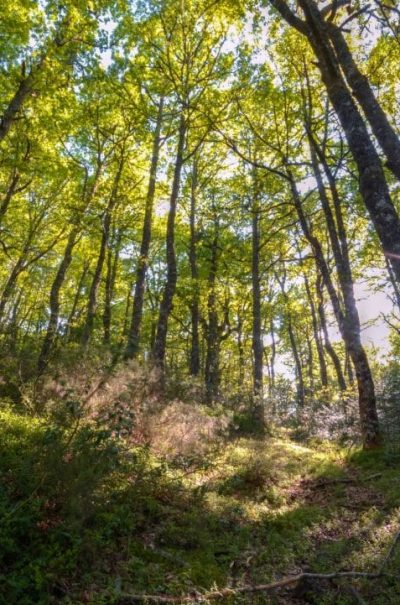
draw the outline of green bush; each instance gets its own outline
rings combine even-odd
[[[77,574],[91,571],[98,557],[118,535],[133,530],[140,516],[138,510],[148,498],[147,494],[157,469],[151,469],[147,450],[123,451],[121,443],[112,438],[108,432],[95,429],[87,424],[66,430],[41,420],[21,416],[4,409],[0,414],[0,516],[2,520],[0,530],[0,604],[37,605],[60,602],[63,592],[63,582]]]

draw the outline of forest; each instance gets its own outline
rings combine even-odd
[[[94,605],[171,604],[274,605],[397,605],[400,601],[400,25],[400,4],[393,0],[15,0],[0,7],[0,605]]]

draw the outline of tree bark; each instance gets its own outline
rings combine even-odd
[[[261,307],[260,265],[260,203],[257,188],[256,175],[254,175],[254,186],[252,210],[252,314],[253,318],[252,325],[253,372],[253,416],[255,423],[257,423],[262,431],[265,423],[263,395],[263,349],[262,330]]]
[[[118,200],[118,190],[124,163],[124,158],[122,154],[119,162],[110,197],[102,219],[102,235],[100,245],[99,253],[91,285],[89,293],[85,322],[82,334],[82,342],[86,347],[90,340],[93,330],[97,304],[97,295],[101,280],[102,273],[110,236],[113,213]]]
[[[273,319],[271,318],[270,324],[271,346],[270,370],[270,394],[272,393],[275,387],[275,366],[276,352],[275,331]]]
[[[295,367],[297,384],[297,401],[299,409],[303,409],[305,405],[305,391],[303,375],[302,366],[297,344],[292,325],[292,320],[289,314],[287,317],[287,327],[293,358],[295,363]]]
[[[149,179],[146,200],[140,252],[137,268],[134,292],[134,298],[131,323],[128,335],[128,341],[125,353],[125,358],[133,358],[137,356],[140,346],[140,334],[143,312],[146,276],[149,260],[149,253],[151,241],[152,223],[153,210],[156,186],[157,172],[161,140],[161,132],[163,116],[163,109],[164,99],[161,98],[159,104],[155,131],[154,136]]]
[[[155,340],[153,350],[153,359],[156,366],[162,370],[164,369],[168,323],[169,318],[172,308],[173,300],[176,288],[177,278],[177,270],[175,250],[175,219],[180,186],[181,174],[183,163],[183,155],[186,133],[186,121],[182,110],[179,123],[177,149],[174,172],[167,226],[166,243],[167,277],[160,306]]]
[[[199,287],[198,278],[197,255],[196,208],[197,172],[197,160],[195,156],[193,163],[191,179],[190,214],[189,220],[190,224],[190,234],[189,257],[192,285],[192,297],[190,306],[191,318],[191,335],[190,358],[190,375],[197,376],[200,371],[200,353],[199,330],[200,315],[199,310]]]
[[[243,318],[239,311],[237,319],[237,330],[236,328],[237,336],[238,362],[238,386],[240,390],[243,386],[245,378],[245,353],[243,339]]]
[[[327,370],[323,348],[319,330],[317,315],[313,297],[308,279],[306,275],[304,275],[304,279],[306,291],[310,307],[311,313],[313,334],[318,356],[319,366],[320,379],[322,387],[328,387],[328,377]]]
[[[219,219],[215,218],[214,236],[211,245],[211,252],[210,265],[208,279],[208,287],[207,310],[208,319],[206,327],[206,343],[205,380],[206,403],[210,405],[217,399],[219,393],[220,375],[219,361],[220,345],[220,329],[218,320],[218,316],[215,286],[218,268]]]
[[[37,364],[38,375],[41,375],[47,366],[48,358],[54,343],[56,337],[58,325],[60,304],[60,292],[65,279],[65,276],[72,260],[72,252],[76,242],[78,234],[78,227],[73,227],[69,235],[62,259],[51,287],[49,302],[50,316],[45,337],[43,341]]]
[[[271,4],[276,7],[286,21],[307,37],[318,60],[318,66],[330,100],[344,131],[349,147],[358,169],[360,192],[380,240],[384,253],[389,259],[397,280],[400,281],[400,220],[392,202],[379,156],[376,151],[363,119],[342,76],[337,58],[324,29],[318,10],[312,0],[297,0],[304,13],[306,22],[299,19],[292,13],[286,3],[281,0],[270,0]]]
[[[300,196],[293,178],[290,176],[291,189],[294,203],[302,230],[313,251],[316,262],[328,291],[341,334],[351,356],[356,372],[359,400],[360,424],[364,447],[367,449],[377,447],[381,442],[381,436],[377,414],[374,384],[367,356],[361,342],[361,330],[359,318],[355,302],[351,275],[346,277],[346,282],[344,276],[338,273],[344,304],[343,310],[329,271],[320,242],[312,233],[302,207]]]
[[[27,97],[32,93],[35,73],[32,69],[25,78],[22,78],[13,97],[10,101],[3,115],[0,120],[0,143],[4,140],[23,105]],[[41,67],[43,61],[41,61],[39,65]]]
[[[316,286],[318,298],[318,313],[322,330],[324,337],[324,342],[325,348],[334,366],[339,387],[341,391],[345,391],[347,388],[341,363],[339,358],[330,340],[324,306],[322,285],[320,277],[318,277]]]
[[[386,114],[379,103],[376,97],[367,77],[359,69],[348,46],[347,42],[340,28],[332,22],[328,22],[323,19],[319,11],[321,27],[324,27],[332,42],[336,55],[337,59],[354,96],[360,105],[368,121],[375,136],[387,159],[387,167],[391,170],[398,180],[400,180],[400,140],[396,132],[390,123]],[[307,1],[312,2],[314,11],[318,10],[316,4],[311,0]]]
[[[110,345],[111,339],[112,302],[117,272],[122,236],[122,232],[119,232],[115,239],[114,254],[112,249],[109,245],[107,257],[107,271],[105,285],[105,295],[103,315],[103,343],[106,345]]]
[[[68,341],[71,333],[74,320],[75,320],[76,312],[81,295],[83,287],[87,274],[89,270],[89,262],[85,261],[83,268],[76,290],[72,306],[68,318],[65,329],[64,336],[65,340]]]
[[[10,202],[16,191],[18,183],[20,179],[20,175],[18,170],[14,170],[11,180],[4,197],[0,205],[0,226],[9,206]]]

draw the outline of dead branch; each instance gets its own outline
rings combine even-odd
[[[233,596],[240,594],[246,594],[260,592],[272,592],[279,589],[291,586],[307,579],[322,580],[329,581],[339,579],[363,579],[374,580],[386,577],[399,580],[400,576],[392,574],[388,574],[383,571],[385,567],[393,555],[400,539],[400,528],[394,538],[378,571],[370,573],[366,572],[349,571],[326,573],[317,573],[305,572],[270,583],[251,586],[244,586],[233,589],[228,587],[218,590],[214,590],[203,593],[195,591],[189,594],[177,596],[162,594],[157,595],[145,594],[130,594],[120,595],[116,602],[116,605],[129,605],[140,602],[162,603],[186,603],[199,602]],[[382,474],[378,473],[367,478],[368,480]],[[363,602],[358,592],[359,602]]]
[[[251,586],[244,586],[233,589],[229,588],[224,588],[220,590],[214,590],[203,593],[195,592],[186,595],[176,596],[162,594],[158,595],[142,594],[132,594],[120,595],[116,602],[116,605],[130,605],[134,603],[147,601],[153,603],[186,603],[199,602],[233,596],[246,593],[266,592],[270,592],[296,584],[305,579],[328,580],[355,578],[374,580],[384,577],[400,579],[399,576],[388,574],[381,572],[372,573],[352,571],[343,571],[345,572],[319,573],[312,573],[306,572],[279,580],[271,583]]]
[[[321,481],[317,483],[312,487],[317,488],[338,484],[347,484],[358,483],[364,481],[370,481],[378,478],[382,476],[382,472],[376,473],[366,477],[351,477],[339,478],[328,480]]]
[[[400,528],[395,535],[395,536],[387,553],[383,560],[383,561],[380,567],[380,571],[382,572],[385,567],[388,563],[390,559],[391,559],[400,540]]]

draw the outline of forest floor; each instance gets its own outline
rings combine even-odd
[[[208,591],[232,588],[231,596],[217,598],[212,602],[291,604],[398,604],[400,600],[400,546],[395,539],[400,526],[400,466],[383,453],[363,453],[358,450],[346,450],[327,443],[305,447],[281,433],[281,438],[252,439],[244,437],[229,441],[202,466],[193,468],[182,460],[179,468],[159,460],[145,448],[136,448],[122,455],[108,437],[84,427],[67,434],[42,422],[7,412],[0,412],[0,509],[2,520],[0,531],[0,604],[36,605],[49,603],[127,605],[138,601],[133,595],[176,595],[199,601]],[[307,579],[270,592],[234,593],[239,587],[265,584],[305,572],[326,573],[350,571],[382,575],[364,578]]]

